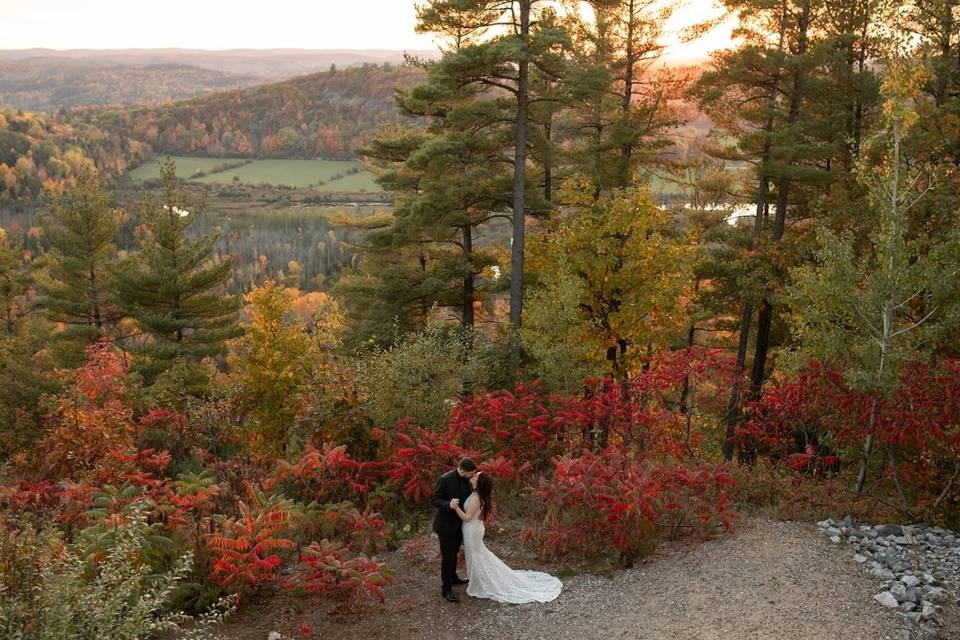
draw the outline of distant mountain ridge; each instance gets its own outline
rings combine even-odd
[[[158,104],[195,97],[213,92],[265,82],[262,77],[249,74],[240,75],[171,62],[165,62],[141,66],[106,63],[70,58],[29,58],[21,60],[0,60],[0,105],[35,112],[55,113],[82,108]]]
[[[49,113],[84,108],[157,105],[231,89],[278,81],[327,70],[332,66],[342,69],[368,64],[403,64],[405,52],[397,50],[350,50],[250,49],[216,50],[177,49],[61,50],[38,48],[19,50],[0,50],[0,106]],[[409,51],[411,55],[423,58],[436,57],[436,51]]]

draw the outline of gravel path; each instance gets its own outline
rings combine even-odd
[[[741,524],[736,534],[691,546],[658,552],[644,564],[608,577],[585,575],[564,578],[564,591],[558,599],[546,605],[501,605],[464,596],[458,606],[441,601],[430,567],[413,565],[400,569],[397,584],[391,588],[394,604],[356,623],[338,623],[295,604],[265,615],[263,611],[233,621],[234,638],[265,640],[270,629],[292,634],[298,624],[309,624],[315,638],[389,638],[393,640],[437,640],[473,638],[562,640],[566,639],[703,640],[735,639],[806,640],[815,639],[876,640],[897,638],[898,618],[872,600],[878,583],[850,558],[849,554],[816,533],[815,526],[753,519]],[[529,562],[517,564],[517,558],[506,552],[504,556],[514,567],[533,568]],[[496,553],[509,546],[502,540],[491,540],[489,545]]]

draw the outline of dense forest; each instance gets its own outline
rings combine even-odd
[[[395,199],[391,213],[332,219],[356,233],[344,271],[305,294],[298,264],[289,264],[283,279],[255,271],[242,298],[228,290],[236,262],[218,249],[223,228],[202,226],[203,204],[165,164],[161,185],[121,212],[103,175],[121,169],[98,157],[101,174],[73,166],[35,228],[0,232],[0,460],[0,565],[0,631],[30,639],[74,623],[77,638],[96,638],[122,618],[137,640],[201,615],[184,637],[210,632],[229,610],[261,605],[292,638],[308,635],[275,599],[317,593],[333,615],[366,613],[405,588],[387,562],[429,545],[430,492],[438,475],[468,455],[498,483],[497,517],[511,520],[531,555],[577,572],[630,567],[659,541],[725,535],[752,509],[798,521],[847,516],[868,521],[960,525],[960,201],[960,5],[957,0],[726,0],[738,38],[694,75],[662,65],[665,21],[680,7],[627,0],[428,0],[417,10],[418,30],[438,37],[443,56],[409,65],[334,70],[261,88],[235,90],[166,107],[91,113],[69,125],[13,114],[13,180],[70,152],[56,141],[45,163],[35,159],[43,141],[81,139],[84,125],[153,150],[231,156],[362,156]],[[692,131],[690,103],[711,120],[710,134],[680,146],[676,131]],[[668,201],[652,195],[667,175],[677,191]],[[341,248],[301,244],[304,255]],[[144,594],[131,614],[129,593]]]

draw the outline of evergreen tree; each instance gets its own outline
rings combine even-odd
[[[82,361],[86,346],[108,335],[121,316],[115,297],[112,268],[116,261],[116,237],[123,220],[123,213],[110,207],[111,195],[103,189],[95,175],[88,171],[62,196],[54,197],[48,216],[42,217],[41,223],[49,248],[45,256],[46,272],[39,281],[44,295],[44,304],[52,321],[65,327],[57,336],[63,348],[60,357],[65,364],[74,365]]]
[[[163,193],[160,200],[148,200],[141,204],[138,251],[122,263],[117,271],[118,298],[125,312],[134,319],[142,334],[138,350],[145,358],[143,370],[148,379],[169,368],[176,361],[181,360],[189,364],[223,353],[225,341],[242,333],[238,325],[239,299],[224,293],[224,287],[230,278],[233,264],[230,257],[213,257],[216,236],[208,235],[192,240],[188,237],[189,229],[202,213],[202,204],[177,186],[174,161],[167,159],[162,168]]]
[[[922,354],[934,352],[955,338],[960,322],[960,291],[957,284],[960,273],[960,225],[955,219],[938,245],[926,246],[908,241],[907,211],[924,197],[924,180],[930,178],[924,163],[904,155],[903,139],[919,121],[915,105],[924,72],[895,58],[884,84],[884,128],[876,142],[876,165],[863,164],[858,172],[870,195],[868,206],[875,211],[877,220],[865,251],[852,233],[838,234],[827,227],[820,229],[815,263],[796,269],[792,288],[790,324],[800,346],[795,358],[800,363],[811,357],[840,366],[853,385],[873,396],[872,406],[863,426],[865,437],[861,464],[856,483],[857,492],[863,490],[873,458],[874,435],[877,429],[877,405],[882,397],[890,395],[902,378],[901,369]],[[895,478],[897,461],[888,452],[884,459]]]
[[[0,227],[0,310],[8,337],[14,335],[21,319],[32,311],[33,301],[29,298],[33,279],[32,266],[21,242],[10,237],[4,229]]]
[[[750,391],[755,398],[764,379],[772,325],[773,293],[780,285],[777,274],[766,267],[779,250],[786,226],[788,206],[811,206],[810,186],[823,191],[830,178],[827,172],[832,148],[819,139],[823,114],[811,106],[812,87],[820,81],[814,72],[822,66],[824,49],[811,39],[814,32],[821,34],[818,21],[823,15],[823,5],[812,0],[783,0],[773,3],[762,0],[727,0],[724,5],[739,16],[737,34],[742,40],[737,48],[716,52],[710,68],[691,90],[730,143],[709,147],[708,152],[726,160],[751,163],[755,174],[750,201],[756,206],[749,248],[758,259],[744,264],[750,272],[740,277],[752,286],[743,287],[735,375],[727,411],[724,453],[728,460],[733,454],[732,438],[739,420],[750,332],[755,306],[761,307]]]
[[[512,234],[510,276],[510,320],[514,328],[520,329],[522,317],[526,214],[531,210],[527,197],[529,190],[527,171],[530,136],[531,102],[536,100],[531,91],[531,68],[544,77],[563,78],[565,66],[564,51],[570,40],[554,18],[554,11],[545,0],[430,0],[418,12],[418,30],[423,32],[462,33],[465,25],[473,33],[491,32],[490,37],[470,39],[466,45],[454,51],[448,51],[431,69],[431,78],[436,87],[446,87],[451,91],[475,86],[486,90],[481,100],[488,103],[502,100],[505,95],[511,102],[508,121],[511,129],[512,183],[511,188]]]
[[[663,163],[658,153],[671,144],[666,133],[681,122],[675,106],[683,85],[682,77],[662,65],[664,25],[675,9],[673,4],[646,0],[589,0],[590,16],[584,16],[575,3],[564,24],[573,37],[572,60],[568,91],[569,102],[564,124],[575,144],[565,158],[572,172],[589,177],[599,191],[609,188],[632,186],[638,165],[648,167]]]

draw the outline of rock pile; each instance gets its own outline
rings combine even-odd
[[[819,522],[817,526],[835,544],[846,543],[854,553],[853,559],[881,581],[884,588],[873,597],[883,607],[896,608],[904,624],[899,633],[904,640],[932,640],[938,637],[942,622],[942,608],[950,598],[957,598],[960,593],[960,535],[942,528],[923,525],[863,525],[848,516],[840,521],[830,519]]]

